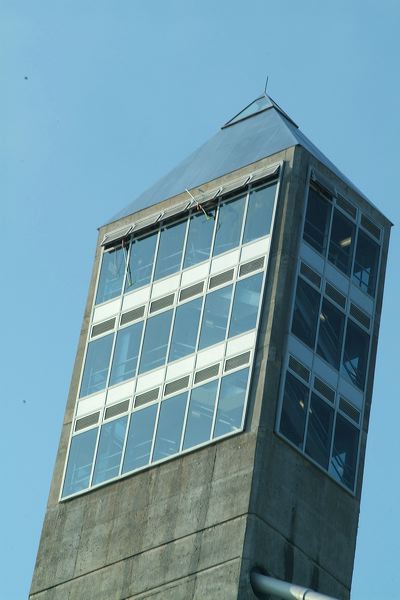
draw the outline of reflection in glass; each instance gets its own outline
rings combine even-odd
[[[353,272],[353,282],[362,290],[372,296],[374,297],[378,271],[379,246],[365,234],[359,230],[358,234],[355,260]]]
[[[125,286],[125,293],[150,283],[154,260],[154,256],[157,239],[157,233],[154,233],[145,237],[131,241],[130,257]]]
[[[95,485],[108,480],[118,475],[126,429],[127,420],[126,416],[104,424],[101,428],[100,436],[92,484]]]
[[[345,319],[344,314],[328,301],[324,298],[319,318],[320,322],[318,336],[317,349],[317,353],[328,362],[336,369],[339,369],[342,346],[343,338],[344,323]]]
[[[245,203],[245,195],[229,202],[220,205],[216,229],[216,232],[213,255],[217,255],[232,249],[239,245],[241,232],[243,215]]]
[[[299,448],[301,449],[303,445],[306,416],[308,408],[308,388],[303,384],[289,372],[287,372],[284,393],[281,417],[280,422],[280,432],[289,440]]]
[[[253,190],[251,190],[249,198],[245,228],[244,230],[243,243],[249,242],[266,235],[270,232],[272,218],[277,184],[274,184]]]
[[[201,211],[195,215],[192,216],[189,221],[189,229],[186,246],[184,264],[184,268],[192,266],[209,258],[213,232],[214,229],[216,209],[211,209],[204,212]]]
[[[310,406],[305,452],[321,466],[326,469],[328,468],[332,435],[333,419],[333,410],[313,392],[311,398],[311,408]]]
[[[153,462],[177,453],[179,451],[187,396],[187,392],[163,401],[161,404],[160,412],[153,455]]]
[[[172,310],[169,310],[147,320],[139,370],[140,373],[153,369],[165,363],[172,316]]]
[[[308,243],[321,254],[325,255],[326,253],[328,235],[331,210],[331,205],[324,197],[313,189],[311,187],[309,191],[307,210],[305,220],[303,238]]]
[[[329,470],[333,477],[351,489],[354,489],[357,460],[359,431],[338,413],[337,413],[334,439],[331,462]]]
[[[292,333],[312,349],[314,349],[316,332],[319,314],[320,298],[320,294],[302,279],[298,278],[292,326]]]
[[[195,351],[198,332],[198,328],[202,302],[202,297],[177,307],[176,312],[168,360],[171,361],[177,360]]]
[[[186,425],[186,430],[184,440],[183,449],[190,448],[209,440],[211,436],[211,431],[218,381],[215,380],[207,384],[193,389],[190,400]]]
[[[135,376],[142,331],[143,327],[143,322],[139,322],[118,331],[114,353],[110,378],[109,385],[113,385],[120,382]]]
[[[344,273],[348,276],[350,273],[353,253],[355,232],[355,225],[337,210],[335,210],[332,222],[328,259],[333,264]]]
[[[115,297],[121,294],[126,262],[126,249],[119,247],[103,253],[102,263],[101,268],[96,298],[96,304],[102,303]]]
[[[169,226],[161,230],[154,277],[155,280],[168,276],[178,271],[181,267],[182,253],[187,221],[182,221],[182,222]]]
[[[214,432],[213,437],[216,438],[234,431],[240,429],[242,420],[246,391],[248,375],[249,369],[245,369],[236,372],[224,377],[221,382]]]
[[[255,275],[239,281],[236,286],[233,304],[232,314],[229,332],[229,338],[255,328],[258,312],[263,273],[259,273]]]
[[[150,455],[158,404],[154,404],[141,410],[136,411],[132,413],[131,418],[125,454],[122,471],[124,473],[137,469],[148,464],[150,459]]]
[[[82,397],[104,389],[106,383],[114,334],[109,334],[88,344],[88,348],[85,363],[80,392],[80,397]]]
[[[226,335],[226,330],[232,292],[232,285],[230,285],[210,293],[206,297],[203,315],[199,345],[199,350],[212,345],[224,340]]]
[[[363,331],[354,323],[348,318],[342,365],[342,374],[354,384],[358,387],[363,390],[365,385],[365,381],[369,346],[369,335]]]
[[[62,496],[64,497],[84,489],[88,487],[96,442],[98,427],[72,437],[69,453],[68,463],[65,477]]]

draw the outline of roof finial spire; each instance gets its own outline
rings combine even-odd
[[[265,85],[264,91],[264,95],[267,96],[267,88],[269,79],[269,75],[267,75]]]

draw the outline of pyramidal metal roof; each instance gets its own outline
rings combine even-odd
[[[192,189],[250,164],[296,145],[301,145],[345,182],[360,194],[365,197],[301,131],[296,124],[279,106],[271,97],[264,95],[256,99],[230,120],[211,138],[127,206],[110,221],[111,222],[158,203],[181,193],[188,189]]]

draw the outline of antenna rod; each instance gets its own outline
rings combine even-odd
[[[264,95],[267,95],[267,89],[269,77],[269,74],[266,79],[265,87],[264,91]]]

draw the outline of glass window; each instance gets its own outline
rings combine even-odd
[[[253,190],[251,190],[248,204],[246,222],[244,232],[243,242],[246,243],[266,235],[270,232],[272,218],[277,184],[275,184]]]
[[[242,222],[245,203],[245,195],[224,204],[220,205],[215,239],[213,255],[217,255],[232,249],[239,245],[242,226]]]
[[[368,356],[369,346],[369,335],[363,331],[354,323],[348,318],[344,349],[342,367],[342,374],[360,389],[364,389]]]
[[[133,377],[136,375],[137,362],[143,326],[143,322],[139,322],[118,331],[117,336],[113,359],[109,384],[112,385]]]
[[[309,244],[320,253],[324,255],[326,254],[327,242],[329,231],[331,208],[330,202],[312,188],[311,187],[309,191],[307,210],[305,220],[303,238]]]
[[[306,416],[308,408],[308,401],[309,391],[307,387],[303,384],[288,371],[286,377],[283,401],[282,410],[280,421],[280,432],[289,440],[299,448],[301,449],[303,445]]]
[[[114,334],[110,334],[93,341],[88,344],[88,348],[85,363],[80,392],[80,397],[86,396],[100,390],[104,389],[107,379],[111,352]]]
[[[355,231],[355,225],[337,210],[335,210],[333,216],[330,240],[328,258],[330,262],[347,275],[350,275],[353,254]]]
[[[336,479],[344,484],[351,489],[354,489],[357,462],[358,446],[359,431],[345,419],[337,413],[333,448],[331,462],[329,471]]]
[[[157,255],[154,279],[156,280],[172,274],[178,271],[181,266],[184,239],[186,230],[187,221],[182,221],[182,222],[169,226],[161,230],[160,235],[160,240]]]
[[[218,383],[218,379],[201,386],[196,388],[192,391],[189,405],[183,449],[189,448],[205,442],[210,439]]]
[[[97,436],[98,428],[94,428],[73,437],[70,446],[68,462],[64,483],[62,496],[67,496],[84,489],[88,487],[92,465]]]
[[[169,361],[177,360],[195,351],[198,333],[199,321],[202,303],[202,298],[199,298],[177,307],[175,318],[169,354]]]
[[[157,232],[145,237],[132,241],[130,249],[130,257],[126,280],[125,289],[126,292],[139,288],[150,283],[154,261],[154,256],[157,240]]]
[[[317,347],[317,353],[336,369],[339,369],[342,348],[345,317],[343,313],[327,300],[323,299],[321,311],[319,317],[319,327]]]
[[[216,210],[214,209],[205,211],[206,215],[201,211],[197,214],[192,216],[189,221],[189,229],[186,247],[184,263],[184,268],[190,267],[209,258],[212,239],[214,229]]]
[[[160,412],[153,455],[153,462],[177,453],[180,448],[180,443],[187,397],[187,392],[166,400],[161,403]]]
[[[236,286],[233,304],[232,314],[229,332],[229,337],[231,337],[255,328],[259,306],[263,272],[239,281]]]
[[[92,484],[95,485],[108,480],[118,475],[125,435],[127,420],[127,416],[123,417],[107,423],[101,427],[100,438],[98,447],[96,460]]]
[[[202,322],[200,339],[199,344],[199,350],[212,345],[224,340],[226,336],[226,330],[229,313],[232,291],[232,285],[230,285],[219,289],[214,292],[210,293],[206,296]]]
[[[372,296],[374,296],[378,271],[379,250],[379,246],[365,234],[359,230],[358,233],[357,243],[355,259],[353,271],[353,282],[362,290]]]
[[[126,249],[119,247],[103,253],[102,262],[96,298],[96,304],[102,303],[115,297],[121,294],[123,281],[125,272],[126,260]]]
[[[249,369],[244,369],[231,374],[222,378],[219,396],[216,419],[213,437],[216,438],[234,431],[240,429],[242,421]]]
[[[320,303],[320,294],[302,279],[298,278],[292,326],[292,333],[312,349],[314,349],[316,332],[318,320]]]
[[[333,416],[333,409],[312,392],[311,397],[311,407],[310,405],[305,452],[323,468],[328,469],[332,436]]]
[[[148,464],[150,459],[151,446],[154,432],[154,428],[158,405],[154,404],[145,408],[132,413],[131,418],[125,454],[122,471],[124,473],[137,469]]]
[[[168,343],[169,339],[172,315],[172,310],[169,310],[147,320],[144,340],[141,357],[139,372],[142,373],[163,365],[165,362]]]

